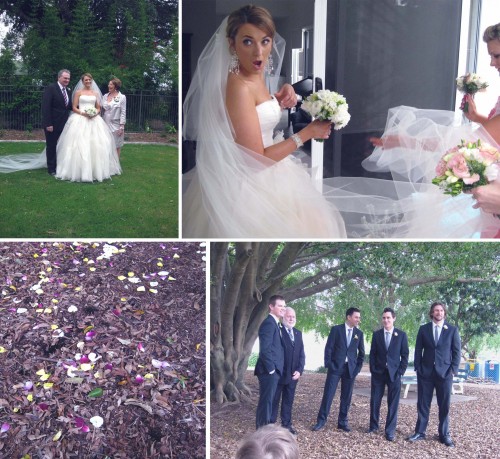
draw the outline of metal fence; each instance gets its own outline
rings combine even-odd
[[[127,132],[143,132],[147,131],[160,132],[173,128],[177,129],[178,123],[178,97],[150,91],[138,91],[129,93],[124,92],[127,98]],[[43,88],[32,86],[18,88],[11,86],[0,86],[0,129],[28,130],[41,129],[41,104]]]

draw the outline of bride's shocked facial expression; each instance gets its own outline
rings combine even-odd
[[[90,89],[92,85],[92,79],[90,77],[86,76],[85,76],[83,80],[84,87],[87,89]]]
[[[256,74],[263,73],[267,61],[272,49],[272,38],[266,32],[251,24],[246,23],[240,26],[234,40],[230,40],[230,45],[231,51],[235,51],[239,60],[240,72],[244,74]]]
[[[490,64],[491,66],[496,68],[496,69],[500,74],[500,40],[496,39],[492,40],[487,43],[488,52],[490,56],[491,60]]]

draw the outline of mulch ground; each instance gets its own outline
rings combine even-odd
[[[395,443],[388,442],[384,439],[383,432],[387,411],[385,398],[381,410],[381,434],[365,434],[366,430],[369,426],[369,398],[356,393],[356,389],[369,388],[369,376],[359,375],[356,380],[352,403],[349,414],[349,423],[352,430],[348,434],[336,428],[338,412],[340,384],[325,428],[318,432],[313,432],[309,429],[314,425],[321,400],[326,375],[313,373],[305,373],[298,384],[292,416],[294,427],[298,432],[297,439],[300,451],[300,457],[311,459],[339,458],[344,459],[373,458],[423,459],[432,458],[487,458],[500,457],[500,444],[498,440],[498,422],[500,418],[500,391],[497,386],[466,386],[464,391],[466,396],[476,397],[475,400],[452,403],[450,415],[450,429],[456,448],[449,448],[438,442],[437,434],[438,420],[437,406],[433,403],[427,433],[427,439],[411,444],[404,439],[413,433],[417,417],[416,404],[400,404]],[[258,397],[258,379],[248,371],[245,382],[253,389],[255,396],[240,405],[228,404],[221,407],[212,402],[210,419],[211,443],[211,457],[223,459],[233,458],[242,437],[255,429],[255,413]],[[415,398],[415,393],[410,392],[409,397]]]
[[[148,143],[174,144],[178,144],[178,134],[169,134],[157,132],[131,133],[125,132],[125,142]],[[40,129],[31,131],[33,132],[14,130],[0,130],[0,140],[5,141],[13,140],[14,141],[45,141],[44,131]]]
[[[12,459],[185,458],[205,458],[205,278],[205,246],[197,242],[149,243],[0,242],[0,457]]]

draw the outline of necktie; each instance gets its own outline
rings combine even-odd
[[[294,342],[294,337],[292,329],[287,329],[289,335],[292,342],[293,344]]]
[[[436,324],[435,328],[435,332],[434,334],[435,344],[437,345],[438,340],[439,338],[438,331],[438,327]]]
[[[66,107],[68,104],[68,97],[66,92],[66,88],[64,87],[63,86],[62,91]]]
[[[349,347],[351,340],[352,329],[350,327],[348,330],[347,343],[347,347]]]
[[[385,332],[386,338],[385,336],[385,341],[386,349],[388,349],[390,342],[390,336],[391,336],[390,332]]]

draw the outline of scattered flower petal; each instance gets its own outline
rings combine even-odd
[[[44,383],[43,388],[47,390],[48,389],[52,388],[53,387],[53,383]]]
[[[78,309],[76,306],[72,305],[68,308],[68,312],[73,313],[79,310]]]
[[[30,402],[34,401],[33,400],[33,393],[32,395],[31,393],[27,395],[27,400]]]
[[[55,442],[59,441],[62,435],[62,430],[60,430],[54,435],[53,440]]]
[[[180,257],[177,253],[173,255],[173,258],[176,259],[180,258]]]
[[[102,417],[98,416],[91,417],[89,421],[95,426],[93,427],[99,428],[102,426],[104,421]]]
[[[80,369],[83,371],[90,371],[92,368],[92,364],[88,363],[84,363],[80,365]]]
[[[145,350],[143,346],[142,342],[140,342],[137,347],[139,351],[144,352],[145,352]]]
[[[134,277],[135,273],[133,272],[128,272],[128,277]]]
[[[87,341],[91,341],[94,337],[96,334],[96,332],[92,330],[88,332],[85,335],[85,340]]]
[[[135,382],[137,384],[142,384],[144,382],[144,378],[140,375],[136,375],[134,383]]]
[[[3,353],[7,352],[7,350],[2,346],[0,346],[0,354]]]
[[[10,429],[10,425],[7,423],[3,423],[0,429],[0,433],[2,433],[6,432]]]
[[[85,343],[84,342],[80,342],[77,344],[77,348],[81,350],[83,350],[83,349],[85,345]]]
[[[15,311],[19,314],[26,313],[28,310],[25,308],[19,308]]]
[[[150,373],[146,373],[148,374],[145,374],[144,378],[147,379],[153,379],[154,377],[154,375]]]
[[[23,390],[28,391],[32,390],[33,386],[33,382],[31,381],[27,381],[24,383]]]
[[[121,344],[128,345],[132,342],[130,341],[132,340],[126,339],[117,338],[117,339]]]
[[[164,361],[161,361],[156,359],[152,359],[152,363],[153,367],[158,368],[165,368],[171,366],[168,362]]]
[[[40,403],[38,406],[39,409],[43,411],[44,411],[48,410],[49,406],[48,404],[44,403]]]
[[[104,368],[106,370],[111,370],[113,369],[113,365],[111,363],[107,363]]]
[[[145,291],[145,287],[143,286],[141,286],[137,288],[137,292],[138,291],[142,292]]]
[[[158,272],[158,275],[161,276],[168,276],[169,274],[169,272],[165,271],[162,271]]]

